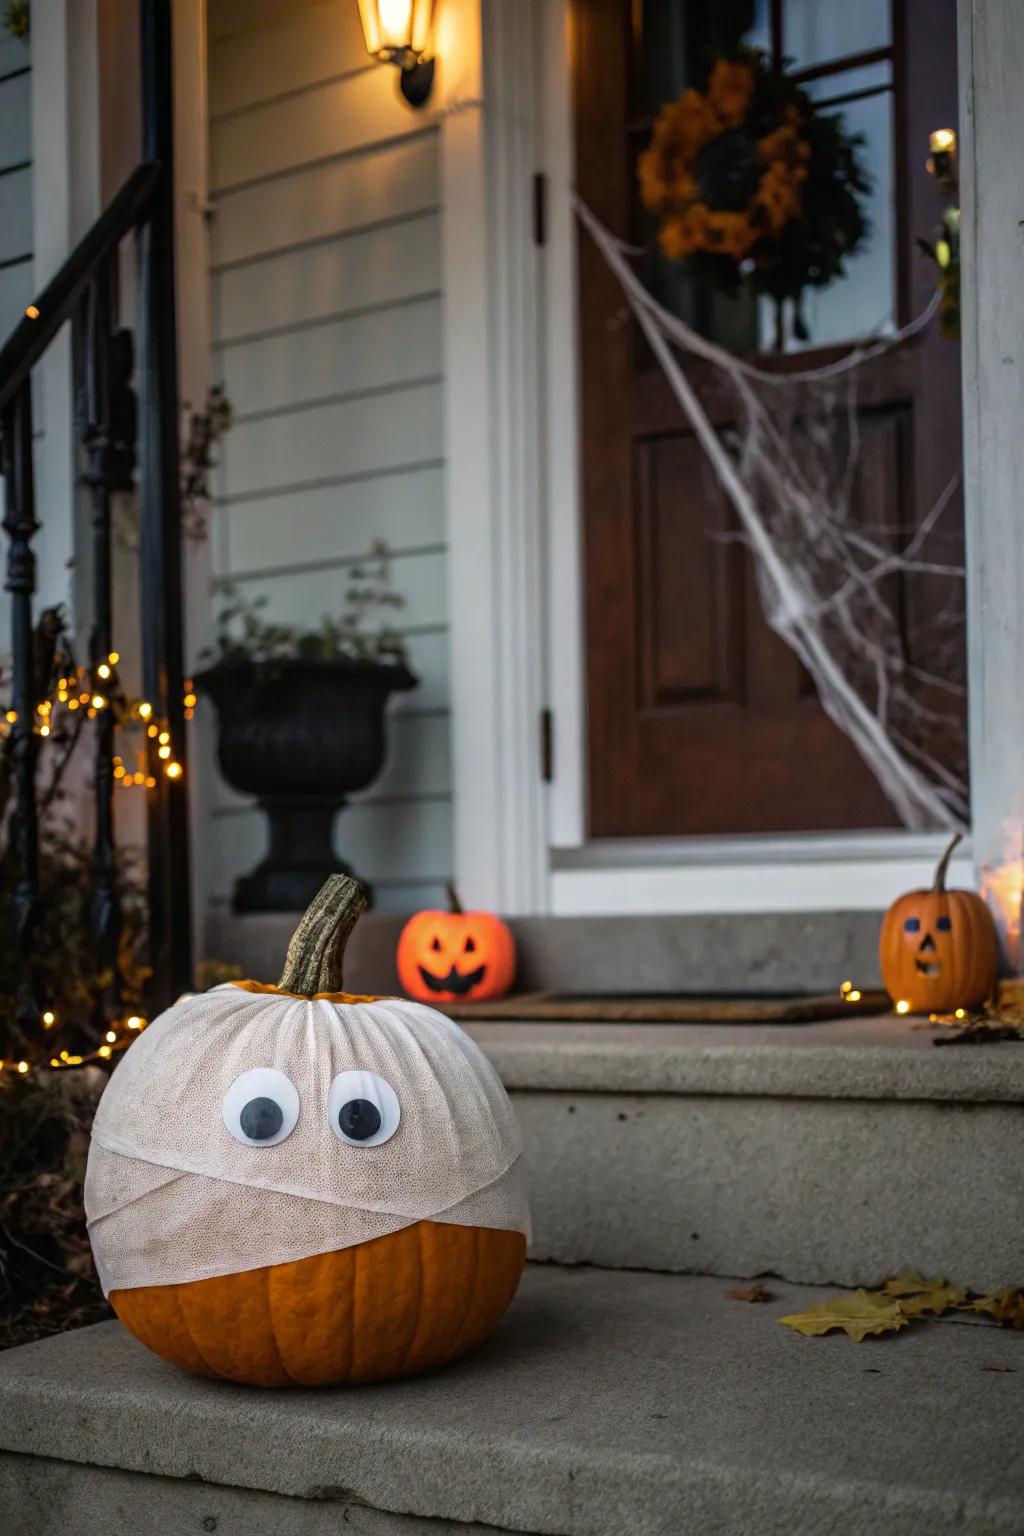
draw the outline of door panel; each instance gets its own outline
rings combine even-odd
[[[807,670],[765,622],[752,558],[738,536],[735,514],[656,362],[629,316],[619,287],[591,242],[580,242],[580,327],[583,434],[582,474],[587,604],[590,831],[593,836],[669,836],[882,827],[896,823],[892,808],[852,744],[823,711]],[[687,84],[686,71],[664,51],[682,47],[688,29],[706,51],[723,46],[722,26],[743,28],[762,7],[739,0],[669,5],[646,0],[577,0],[575,11],[577,182],[584,200],[615,233],[648,250],[643,279],[689,322],[749,357],[765,327],[754,305],[703,294],[655,254],[635,194],[635,162],[660,101]],[[960,463],[958,347],[931,334],[862,370],[856,424],[860,449],[854,488],[855,517],[886,547],[903,547]],[[891,255],[901,322],[927,304],[933,275],[913,250],[913,236],[930,231],[939,215],[934,185],[922,170],[929,129],[955,117],[955,0],[895,0],[889,73],[897,152],[886,171],[901,229]],[[893,577],[885,594],[906,659],[926,667],[936,598],[923,581]],[[688,373],[717,429],[729,432],[731,405],[706,365],[690,362]],[[839,354],[820,351],[758,356],[763,365],[788,371]],[[962,631],[946,637],[945,674],[963,678]],[[645,54],[643,28],[654,12],[659,24],[656,68]],[[963,742],[955,730],[940,747],[951,764]],[[960,533],[955,525],[943,558],[958,560]],[[838,327],[834,303],[826,318],[830,335]],[[863,291],[859,291],[850,313],[865,313]],[[843,430],[836,428],[836,453],[847,451]],[[786,0],[798,22],[807,5]],[[825,47],[820,31],[801,46]]]

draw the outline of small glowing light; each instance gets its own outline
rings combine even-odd
[[[930,134],[929,143],[930,151],[935,154],[950,152],[956,145],[956,134],[953,129],[943,128],[934,131]]]
[[[50,733],[50,727],[44,724],[40,727],[39,734],[43,737],[48,737]]]
[[[185,694],[183,703],[186,709],[193,709],[197,702],[197,697],[194,693],[190,692]]]
[[[139,1016],[132,1015],[127,1020],[127,1028],[134,1030],[138,1030],[144,1028],[144,1020]]]
[[[138,706],[138,714],[143,720],[148,720],[152,714],[152,705],[146,701],[141,701]]]
[[[56,1058],[50,1058],[50,1066],[55,1069],[61,1065],[60,1061]]]
[[[83,1057],[80,1055],[69,1055],[66,1059],[66,1064],[70,1066],[79,1065],[83,1063]]]
[[[853,984],[851,980],[846,980],[841,985],[839,990],[841,995],[845,996],[853,990]]]
[[[966,1018],[967,1014],[964,1008],[960,1007],[955,1010],[954,1017],[960,1020]]]
[[[151,789],[156,787],[156,778],[152,776],[147,776],[145,783],[147,788]]]
[[[97,668],[97,674],[101,679],[106,680],[110,678],[111,674],[111,667],[106,663],[101,663]]]
[[[172,779],[176,779],[180,778],[183,772],[182,765],[175,761],[167,763],[165,771],[167,776]]]
[[[145,774],[138,770],[134,775],[134,783],[139,786],[142,786],[145,782]]]
[[[115,651],[111,651],[108,656],[108,661],[111,666],[116,665],[120,659],[119,653]]]
[[[40,312],[37,306],[33,304],[27,306],[25,313],[27,319],[35,321],[39,318]]]
[[[51,1010],[45,1010],[42,1015],[42,1020],[44,1027],[49,1028],[53,1026],[56,1021],[56,1014]]]
[[[67,702],[68,711],[73,711],[79,709],[79,701],[76,699],[69,699]]]
[[[122,779],[125,777],[126,771],[123,765],[116,765],[113,770],[113,775],[115,779]]]
[[[87,716],[90,720],[96,718],[97,712],[95,708],[91,706],[87,709]]]
[[[26,1074],[29,1070],[29,1065],[27,1061],[22,1060],[17,1063],[17,1071],[21,1074]]]
[[[88,704],[90,701],[90,694],[87,692],[82,692],[79,696],[79,702],[84,705]]]
[[[149,738],[154,739],[158,736],[158,728],[155,724],[151,724],[146,731]]]
[[[105,1035],[105,1038],[108,1043],[112,1043],[116,1042],[117,1036],[113,1030],[108,1030]]]
[[[846,1001],[853,1003],[860,1001],[862,997],[862,993],[859,989],[853,988],[846,995]]]
[[[895,1009],[898,1014],[905,1015],[910,1011],[910,1003],[905,999],[899,999],[895,1005]]]
[[[171,755],[171,750],[170,746],[165,744],[160,746],[158,749],[158,756],[164,760],[169,759]]]
[[[170,734],[168,730],[159,731],[158,740],[162,746],[170,742]]]
[[[92,707],[98,711],[102,710],[106,705],[107,701],[105,697],[99,694],[94,694],[91,700]]]
[[[49,700],[42,700],[37,706],[37,713],[45,715],[50,714],[52,706]]]
[[[17,719],[17,712],[10,708],[6,713],[5,717],[8,723],[14,723]]]
[[[112,1053],[110,1046],[105,1044],[99,1047],[98,1054],[100,1057],[105,1059],[110,1057]]]
[[[69,1054],[67,1050],[62,1050],[60,1053],[60,1059],[66,1063],[69,1059]]]

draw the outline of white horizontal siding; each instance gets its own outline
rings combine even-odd
[[[437,382],[441,371],[440,301],[434,297],[339,320],[325,320],[315,325],[221,348],[217,360],[217,373],[236,412],[236,422],[252,415],[287,409],[333,396],[359,394],[389,386],[428,379]]]
[[[224,342],[265,334],[440,292],[439,226],[437,214],[428,211],[362,234],[349,235],[224,270],[214,276],[213,297],[218,337]]]
[[[412,214],[437,211],[439,194],[436,134],[430,130],[423,135],[379,150],[317,165],[218,196],[215,205],[212,243],[214,268],[266,255],[272,252],[399,220]]]
[[[24,167],[0,174],[0,269],[32,254],[32,201],[31,168]],[[0,136],[4,128],[0,123]]]
[[[443,546],[445,534],[444,479],[441,467],[396,472],[392,475],[272,495],[222,506],[216,513],[222,572],[256,574],[284,568],[296,560],[295,527],[302,528],[304,542],[316,549],[318,561],[336,563],[360,558],[376,539],[383,539],[395,553],[410,547]]]
[[[338,819],[337,852],[374,886],[378,905],[400,909],[438,900],[452,863],[443,446],[437,128],[397,97],[394,74],[367,60],[354,1],[209,0],[213,304],[216,372],[235,411],[235,423],[223,444],[213,514],[214,610],[229,579],[247,596],[265,597],[267,619],[309,627],[341,610],[354,566],[382,538],[392,551],[391,580],[404,605],[384,616],[405,638],[418,687],[391,700],[387,763],[377,781]],[[236,876],[253,867],[265,847],[263,816],[223,784],[215,795],[213,900],[228,900]]]

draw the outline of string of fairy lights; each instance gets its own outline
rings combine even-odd
[[[91,721],[109,709],[118,729],[145,732],[135,753],[135,767],[130,767],[121,754],[113,755],[113,778],[122,789],[155,789],[158,778],[147,769],[147,742],[156,742],[156,754],[164,775],[171,781],[182,779],[184,770],[176,753],[168,720],[157,715],[150,700],[125,696],[118,673],[119,653],[113,650],[93,669],[75,665],[68,655],[59,662],[52,691],[35,706],[32,731],[42,739],[59,737],[60,711],[73,718],[80,712]],[[128,1047],[149,1022],[142,1014],[134,1013],[121,1020],[111,1020],[100,1045],[90,1052],[78,1053],[63,1049],[50,1055],[49,1068],[55,1070],[80,1067],[95,1062],[107,1061]],[[198,699],[191,679],[184,680],[183,708],[185,721],[192,720]],[[0,1060],[0,1073],[12,1072],[24,1077],[34,1069],[26,1059]],[[18,718],[17,710],[9,709],[0,716],[0,737],[9,735]],[[57,1030],[60,1021],[55,1010],[49,1007],[40,1015],[44,1031]]]

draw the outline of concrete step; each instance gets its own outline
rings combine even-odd
[[[567,1263],[712,1274],[773,1274],[808,1283],[871,1285],[908,1263],[983,1291],[1024,1281],[1024,1221],[1020,1171],[1024,1163],[1024,1046],[1012,1043],[936,1049],[933,1034],[890,1016],[802,1026],[473,1024],[470,1031],[493,1061],[510,1092],[524,1131],[534,1222],[533,1258]]]
[[[726,1281],[543,1266],[529,1269],[519,1296],[493,1339],[479,1353],[429,1377],[353,1390],[273,1392],[191,1379],[150,1355],[113,1322],[0,1354],[0,1526],[6,1536],[164,1536],[216,1530],[220,1536],[409,1536],[506,1531],[565,1536],[1016,1536],[1024,1529],[1024,1463],[1019,1426],[1024,1402],[1024,1338],[974,1319],[923,1324],[896,1337],[855,1344],[843,1336],[807,1340],[777,1325],[778,1317],[821,1299],[823,1292],[777,1283],[770,1305],[730,1300]]]
[[[881,912],[853,911],[652,916],[511,918],[518,949],[517,990],[592,991],[597,993],[660,992],[829,992],[849,977],[865,988],[880,985],[877,950]],[[280,973],[296,914],[235,915],[213,910],[207,920],[203,953],[216,959],[241,965],[247,976],[273,979]],[[400,990],[394,959],[398,937],[406,917],[390,913],[370,913],[359,922],[346,955],[346,984],[354,991],[389,994]]]

